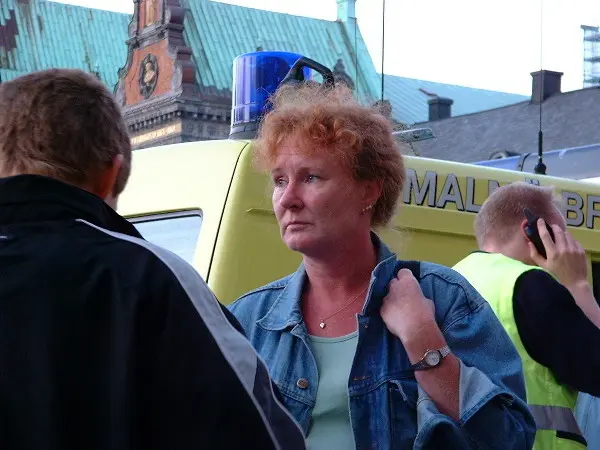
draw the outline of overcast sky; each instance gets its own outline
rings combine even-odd
[[[600,0],[505,0],[492,2],[488,0],[422,0],[416,1],[386,0],[385,71],[390,74],[529,95],[531,87],[530,72],[540,69],[540,22],[543,17],[543,68],[563,72],[563,91],[582,88],[583,58],[583,43],[580,25],[600,26]],[[220,0],[226,3],[332,20],[336,19],[336,0]],[[382,50],[382,0],[357,0],[357,15],[360,28],[376,67],[380,70]],[[61,0],[66,3],[125,12],[133,12],[133,2],[128,0]],[[543,2],[543,16],[539,13]]]

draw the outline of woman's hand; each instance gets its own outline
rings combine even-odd
[[[390,281],[389,292],[383,300],[380,314],[389,331],[397,337],[403,342],[409,341],[422,332],[437,326],[435,319],[435,308],[433,302],[424,296],[418,282],[409,269],[401,269],[395,278]]]
[[[414,364],[421,360],[427,350],[439,349],[447,345],[443,335],[435,320],[435,310],[434,303],[424,296],[418,282],[408,269],[399,270],[397,277],[391,280],[388,295],[384,298],[381,310],[381,316],[389,331],[400,339],[407,353],[410,363]],[[459,420],[459,390],[460,362],[451,352],[438,366],[431,370],[425,370],[415,371],[415,378],[419,384],[434,402],[439,411],[455,420]]]

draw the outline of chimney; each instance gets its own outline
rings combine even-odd
[[[531,73],[532,79],[532,91],[531,102],[535,104],[539,104],[554,95],[561,93],[561,78],[563,74],[562,72],[558,72],[546,70],[536,71]]]
[[[451,116],[451,106],[454,101],[448,98],[440,97],[436,97],[428,99],[429,111],[429,121],[435,121],[450,118]]]
[[[348,23],[356,20],[356,11],[355,13],[356,0],[337,0],[337,17],[338,21]]]

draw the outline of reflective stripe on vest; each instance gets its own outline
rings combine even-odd
[[[515,283],[522,274],[531,270],[542,270],[536,267],[529,266],[500,254],[477,252],[468,256],[454,266],[455,270],[463,275],[487,301],[503,325],[518,351],[522,359],[528,406],[538,428],[533,448],[535,450],[580,450],[587,445],[574,415],[574,411],[578,393],[567,386],[559,384],[551,370],[540,364],[529,355],[521,340],[514,314],[513,296]]]
[[[528,405],[536,423],[537,428],[541,430],[554,430],[567,432],[578,435],[583,436],[579,426],[571,409],[564,407],[554,406]]]

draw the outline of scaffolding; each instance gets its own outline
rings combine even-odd
[[[584,88],[596,86],[600,86],[600,31],[598,27],[583,25],[580,27],[583,31],[583,86]]]

